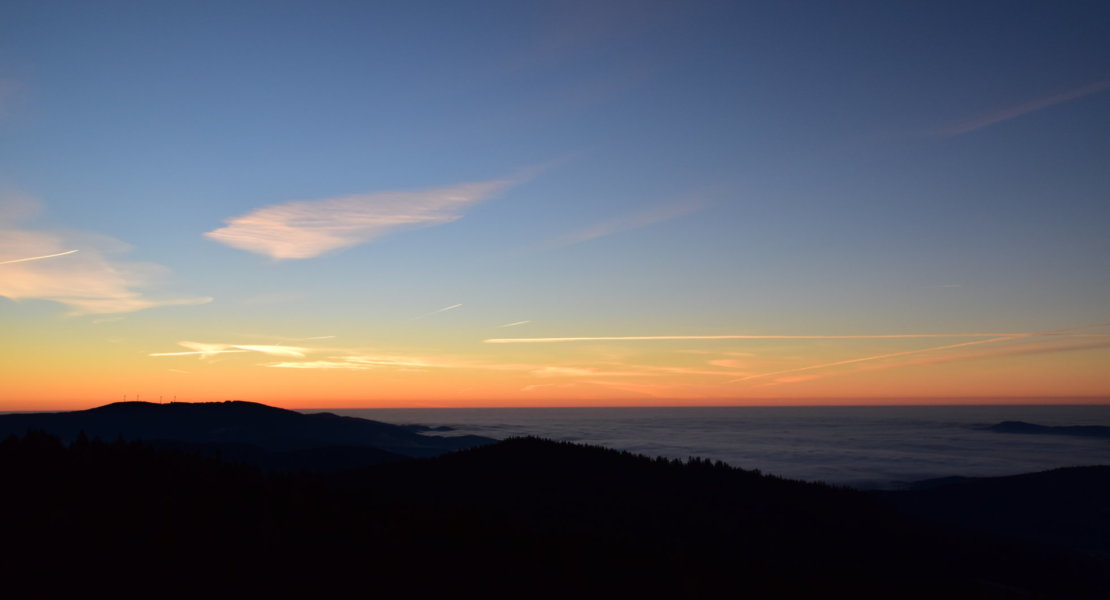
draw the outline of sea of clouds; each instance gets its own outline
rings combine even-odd
[[[432,409],[378,409],[329,411],[389,423],[452,427],[450,434],[474,434],[497,438],[526,435],[598,445],[653,456],[680,458],[699,456],[784,477],[864,488],[892,488],[907,482],[950,476],[1003,476],[1069,466],[1110,464],[1110,439],[1067,436],[995,433],[983,427],[1004,421],[1022,421],[1046,425],[1110,425],[1110,406],[1064,406],[744,407]]]

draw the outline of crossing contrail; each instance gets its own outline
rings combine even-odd
[[[989,338],[959,343],[850,359],[771,372],[750,375],[729,381],[733,383],[791,373],[821,369],[838,366],[879,360],[942,350],[946,350],[977,345],[1040,337],[1105,337],[1100,334],[1083,334],[1071,333],[1079,330],[1106,327],[1109,323],[1099,323],[1095,324],[1066,328],[1049,331],[1029,332],[1003,334],[963,334],[962,337],[981,337]],[[936,334],[916,334],[902,337],[932,337]]]
[[[777,371],[750,375],[729,381],[731,383],[792,373],[820,369],[831,367],[890,358],[941,350],[1006,341],[1027,337],[1030,334],[1019,334],[960,343],[884,354],[845,360]]]

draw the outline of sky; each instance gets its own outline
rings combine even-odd
[[[249,400],[290,408],[1047,402],[1110,402],[1110,4],[1102,1],[1040,2],[410,1],[6,1],[0,5],[0,410],[74,410],[122,400],[181,401]]]

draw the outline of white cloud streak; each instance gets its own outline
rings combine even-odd
[[[77,252],[80,250],[74,249],[68,251],[42,256],[33,257],[0,261],[0,265],[10,264],[33,261],[57,257],[69,255]]]
[[[1088,340],[1066,343],[1028,345],[1011,348],[990,349],[967,353],[953,353],[873,364],[863,364],[852,370],[835,371],[777,378],[759,387],[764,387],[822,379],[833,376],[864,372],[873,372],[906,367],[925,366],[986,359],[1030,355],[1062,353],[1106,348],[1110,347],[1110,340]],[[866,363],[873,360],[888,359],[892,356],[878,356],[850,361],[856,363]],[[920,352],[929,352],[943,350],[943,348],[928,348]],[[760,377],[777,375],[784,372],[761,374]],[[1094,337],[1092,336],[1068,336],[1072,337]]]
[[[288,202],[264,207],[226,221],[227,226],[205,233],[206,237],[235,248],[279,259],[303,259],[312,258],[337,250],[367,243],[387,234],[398,230],[446,224],[459,219],[463,209],[488,199],[511,183],[508,179],[423,190],[370,193],[326,199]]]
[[[207,297],[174,297],[152,298],[139,290],[166,276],[167,268],[151,263],[117,261],[108,256],[128,251],[127,245],[108,237],[70,231],[58,232],[9,228],[0,230],[0,295],[14,300],[41,299],[60,303],[70,308],[69,315],[125,313],[160,306],[201,304],[212,301]],[[13,208],[0,210],[0,221],[27,218],[32,211],[30,200],[16,198],[12,202]],[[5,204],[9,198],[0,198],[0,204]]]
[[[408,321],[413,321],[421,319],[438,314],[446,312],[457,309],[463,306],[461,303],[448,306],[408,319]]]
[[[730,381],[732,383],[787,374],[847,365],[852,364],[899,357],[923,353],[1005,341],[1016,339],[1021,336],[1010,336],[991,338],[954,344],[877,355],[831,362],[808,366],[750,375]]]
[[[286,362],[272,363],[261,365],[265,367],[280,368],[306,369],[325,370],[368,370],[374,368],[374,366],[342,361],[334,361],[322,360],[320,361]]]
[[[1081,351],[1106,348],[1110,347],[1110,340],[1103,339],[1046,344],[1032,344],[1009,348],[987,349],[972,353],[950,354],[928,357],[886,365],[871,366],[868,370],[877,370],[907,366],[919,366],[1004,357],[1060,353]]]
[[[503,324],[496,327],[497,328],[505,328],[519,326],[527,324],[532,322],[529,320],[523,320],[525,321],[520,321]]]
[[[464,366],[455,361],[445,359],[390,355],[358,355],[345,357],[344,360],[354,363],[375,367],[414,368],[450,368]]]
[[[536,368],[536,366],[512,364],[489,364],[457,359],[452,357],[395,355],[389,354],[347,354],[349,355],[332,356],[323,360],[313,361],[270,363],[261,366],[280,368],[369,370],[381,368],[407,370],[442,369],[467,369],[509,371],[522,371]]]
[[[639,371],[631,371],[607,370],[584,367],[573,367],[547,366],[530,371],[532,374],[539,377],[581,377],[585,376],[594,377],[598,376],[611,377],[633,377],[654,376],[656,374]]]
[[[751,375],[732,380],[732,383],[789,374],[889,359],[979,345],[1043,337],[1068,338],[1101,338],[1110,337],[1108,334],[1087,334],[1071,333],[1079,330],[1105,327],[1109,323],[1100,323],[1091,325],[1068,328],[1050,331],[1002,334],[979,340],[959,343],[857,358]],[[815,379],[823,376],[821,375],[785,379],[779,382],[793,382]],[[1103,342],[1085,342],[1083,347],[1102,347]],[[1023,352],[1010,352],[989,353],[993,356],[1024,353]],[[959,358],[953,358],[949,360],[935,362],[951,362]]]
[[[311,349],[302,347],[277,345],[247,345],[183,341],[178,344],[190,351],[176,352],[151,353],[147,356],[157,357],[174,356],[198,356],[203,359],[219,354],[255,352],[273,356],[278,356],[292,358],[304,358]]]
[[[1013,119],[1030,113],[1074,100],[1110,89],[1110,80],[1101,80],[1057,94],[1047,96],[991,113],[950,126],[940,131],[939,135],[946,137],[956,136],[968,133],[999,123]]]
[[[395,369],[408,371],[434,369],[459,369],[526,373],[532,376],[544,378],[621,377],[657,377],[665,375],[703,375],[717,377],[735,377],[750,374],[734,370],[712,370],[692,368],[617,364],[605,363],[602,368],[580,365],[556,365],[480,362],[449,357],[364,354],[350,354],[312,361],[268,363],[261,366],[277,368],[360,370],[381,369]],[[173,356],[190,353],[172,353]]]
[[[496,338],[483,340],[485,343],[500,344],[509,344],[526,343],[531,344],[606,341],[686,341],[699,340],[703,341],[722,340],[807,340],[868,339],[903,339],[926,338],[972,338],[1032,335],[1023,333],[941,333],[939,334],[888,334],[866,335],[688,335],[666,336],[608,336],[574,337],[524,338]]]

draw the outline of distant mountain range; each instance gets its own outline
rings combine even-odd
[[[140,440],[156,446],[185,449],[278,470],[300,469],[337,470],[415,457],[427,457],[494,442],[491,438],[470,435],[456,436],[425,435],[408,428],[370,420],[325,413],[305,414],[252,402],[227,401],[206,403],[176,403],[121,402],[81,411],[49,413],[23,413],[0,415],[0,438],[33,430],[50,433],[69,443],[80,435],[110,441],[120,438],[130,441]]]
[[[993,425],[982,427],[984,429],[999,433],[1050,435],[1059,435],[1110,438],[1110,427],[1106,426],[1048,426],[1018,421],[1005,421]]]

